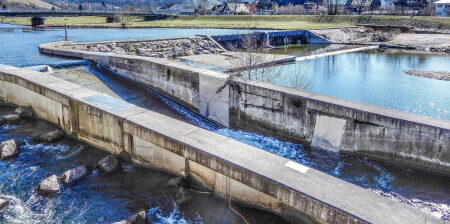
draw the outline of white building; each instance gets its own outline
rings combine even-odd
[[[210,10],[211,12],[210,11],[211,14],[220,15],[225,15],[244,14],[250,14],[250,13],[249,9],[245,3],[223,3],[225,4],[216,5]]]
[[[440,0],[433,3],[436,15],[437,16],[446,17],[450,16],[450,0]]]

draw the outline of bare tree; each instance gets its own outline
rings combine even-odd
[[[116,13],[114,16],[114,20],[115,22],[119,22],[121,27],[124,28],[130,27],[129,26],[131,22],[134,18],[134,17],[127,15],[126,15],[122,13]]]
[[[227,85],[236,86],[236,80],[238,79],[253,80],[276,83],[290,87],[302,89],[309,89],[312,85],[312,77],[308,74],[311,74],[306,63],[297,63],[286,66],[275,65],[274,62],[278,56],[274,54],[270,54],[269,49],[265,48],[264,45],[255,33],[249,33],[242,35],[237,43],[228,46],[226,47],[232,51],[228,53],[232,58],[229,62],[227,69],[229,76],[224,85],[216,91],[218,92],[222,91]],[[249,22],[249,27],[255,26]],[[286,79],[283,77],[289,77]]]
[[[370,1],[366,0],[352,0],[352,2],[351,6],[356,7],[356,12],[357,10],[358,14],[362,14],[362,12],[363,10],[370,9]]]
[[[280,6],[278,10],[278,14],[292,15],[301,14],[306,14],[305,10],[303,6],[304,5],[293,5],[292,3],[288,3],[290,4],[284,6]]]
[[[339,0],[328,0],[327,5],[327,14],[330,15],[338,15],[340,12],[342,8],[341,1]],[[361,1],[365,1],[363,0],[358,0]]]

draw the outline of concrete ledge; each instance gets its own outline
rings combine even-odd
[[[103,103],[101,99],[108,97],[102,94],[42,73],[6,66],[0,66],[0,99],[10,103],[33,107],[39,117],[59,125],[70,134],[79,139],[115,154],[127,154],[137,163],[144,166],[155,167],[181,175],[192,175],[220,195],[268,208],[277,213],[291,218],[303,213],[319,221],[331,223],[417,223],[441,223],[437,219],[372,192],[289,160],[228,138],[154,112],[146,110],[118,99],[113,104]]]
[[[342,50],[325,53],[312,55],[300,57],[298,57],[294,60],[299,61],[308,60],[317,58],[340,54],[354,52],[368,50],[376,49],[380,47],[377,45],[375,46],[369,46],[356,48],[352,49]]]
[[[303,139],[320,147],[349,154],[367,157],[385,162],[444,175],[450,175],[450,121],[437,119],[421,115],[404,112],[324,95],[251,80],[239,80],[239,87],[230,88],[231,95],[230,100],[230,127],[264,134],[275,133],[277,137],[288,139]],[[342,126],[336,126],[329,124],[322,126],[316,124],[322,117],[342,120]],[[315,128],[322,127],[320,133]],[[329,138],[320,138],[321,134]]]

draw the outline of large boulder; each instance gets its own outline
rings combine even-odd
[[[146,224],[147,222],[147,218],[146,211],[143,210],[136,214],[131,217],[130,218],[127,222],[127,223],[132,224]]]
[[[38,187],[38,191],[41,195],[46,196],[53,195],[59,193],[60,189],[60,185],[58,179],[59,178],[55,175],[53,175],[49,177],[41,182]]]
[[[61,183],[65,184],[66,185],[72,185],[79,181],[86,176],[89,172],[87,168],[83,166],[78,166],[78,167],[65,171],[61,177]]]
[[[146,224],[148,222],[147,218],[146,211],[143,210],[138,213],[137,213],[129,218],[128,220],[124,220],[112,223],[113,224]]]
[[[55,130],[55,131],[50,132],[42,135],[37,138],[37,141],[41,142],[52,143],[63,138],[65,134],[63,131],[59,130]]]
[[[11,139],[9,140],[7,140],[0,143],[0,159],[7,159],[15,156],[19,154],[19,149],[15,140]]]
[[[10,201],[8,199],[0,198],[0,210],[1,210],[6,207],[8,206]]]
[[[20,116],[17,114],[10,114],[3,116],[3,118],[2,119],[4,123],[12,124],[16,124],[20,122]]]
[[[21,117],[19,118],[25,119],[29,119],[33,118],[33,111],[31,107],[27,107],[21,106],[17,108],[16,107],[15,113],[19,115]]]
[[[114,155],[110,155],[100,160],[97,164],[97,168],[101,171],[105,173],[111,173],[116,171],[119,170],[120,166],[121,166],[120,162],[116,156]]]
[[[53,73],[53,70],[50,66],[46,65],[44,67],[39,70],[39,72],[44,72]]]

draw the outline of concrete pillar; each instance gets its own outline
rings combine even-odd
[[[44,24],[45,18],[41,17],[34,17],[31,19],[31,23],[32,27],[36,28],[37,27],[43,26]]]

